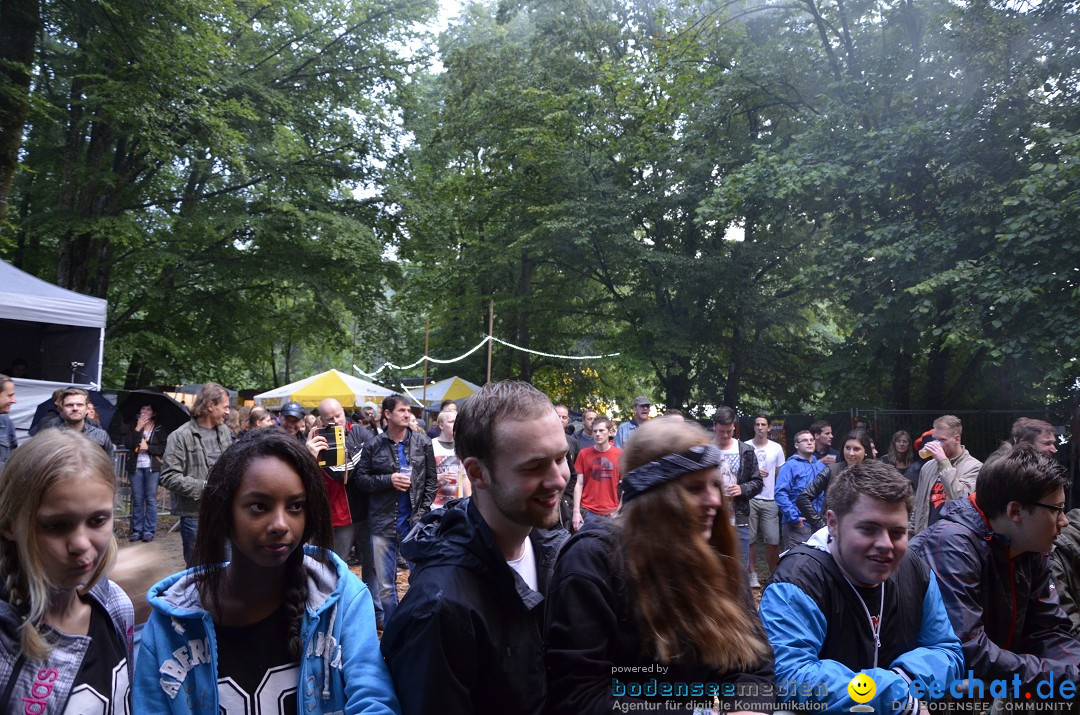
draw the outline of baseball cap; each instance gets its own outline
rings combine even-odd
[[[286,416],[300,419],[304,419],[305,413],[303,408],[297,401],[289,401],[283,405],[280,412],[281,416],[286,417]]]
[[[651,401],[649,397],[643,396],[639,396],[634,399],[633,405],[634,407],[643,406],[651,406]]]

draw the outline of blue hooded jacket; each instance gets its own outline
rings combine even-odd
[[[818,461],[814,454],[808,461],[796,453],[789,457],[780,470],[776,480],[774,497],[780,512],[782,523],[797,523],[802,517],[796,504],[797,498],[819,472],[828,470],[828,466]],[[813,503],[819,513],[824,509],[824,492]]]
[[[400,708],[388,671],[380,653],[375,627],[372,600],[364,584],[332,553],[324,552],[331,562],[329,566],[311,557],[318,547],[306,546],[304,564],[308,572],[308,602],[301,630],[302,649],[298,687],[298,704],[301,712],[400,715]],[[153,612],[143,632],[133,688],[133,711],[141,715],[206,713],[212,715],[219,713],[216,635],[212,618],[202,605],[193,575],[193,568],[161,580],[147,593]]]
[[[909,549],[881,589],[876,638],[866,606],[838,566],[832,554],[827,528],[822,528],[805,543],[786,552],[763,593],[760,605],[760,617],[774,652],[778,701],[801,705],[823,706],[829,712],[848,712],[855,705],[847,686],[859,672],[871,677],[877,687],[868,705],[876,712],[912,715],[921,709],[911,685],[917,679],[926,684],[936,680],[947,686],[963,677],[964,658],[944,605],[938,582],[928,565]]]

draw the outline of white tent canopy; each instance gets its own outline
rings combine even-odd
[[[0,371],[17,358],[26,359],[28,366],[28,376],[37,380],[100,385],[107,309],[107,301],[63,289],[24,272],[0,260],[0,335]]]

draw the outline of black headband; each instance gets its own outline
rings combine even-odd
[[[719,466],[721,459],[720,449],[714,444],[693,446],[686,452],[667,455],[631,470],[622,478],[623,498],[624,503],[648,490],[675,479],[685,474]]]

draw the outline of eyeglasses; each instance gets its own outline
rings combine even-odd
[[[1051,505],[1035,502],[1030,505],[1032,506],[1036,506],[1053,511],[1056,517],[1064,514],[1065,510],[1064,506]]]

